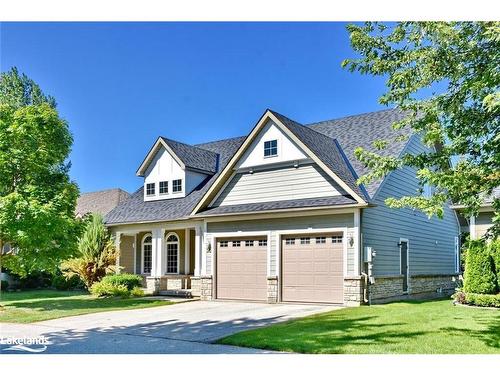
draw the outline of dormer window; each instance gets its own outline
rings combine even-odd
[[[272,140],[268,141],[265,141],[264,144],[264,157],[270,157],[277,156],[278,152],[277,140]]]
[[[182,179],[172,180],[172,189],[173,193],[180,192],[182,192]]]
[[[162,194],[168,194],[168,181],[160,181],[159,184],[159,193]]]
[[[154,196],[155,194],[155,183],[147,183],[146,186],[146,195],[149,196]]]

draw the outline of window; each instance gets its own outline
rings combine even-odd
[[[316,237],[315,243],[318,244],[322,244],[326,243],[326,237]]]
[[[259,246],[267,246],[267,240],[259,240],[258,243]]]
[[[150,274],[151,273],[152,263],[152,239],[151,235],[147,235],[143,238],[142,245],[142,273],[146,274]]]
[[[232,246],[235,247],[241,247],[241,241],[237,240],[236,241],[232,241]]]
[[[295,245],[295,238],[286,238],[285,242],[287,246],[288,245]]]
[[[172,190],[174,193],[177,192],[181,192],[182,190],[182,179],[172,180]]]
[[[155,183],[147,183],[146,186],[146,195],[149,196],[155,195]]]
[[[166,258],[167,256],[166,265],[166,273],[178,273],[179,248],[179,238],[175,233],[167,234],[166,247]]]
[[[336,236],[332,236],[332,243],[342,243],[343,237],[344,236],[338,235]]]
[[[168,192],[168,181],[160,181],[159,184],[159,193],[162,194],[167,194]]]
[[[278,153],[277,140],[273,140],[269,141],[265,141],[264,144],[264,157],[268,157],[277,156]]]
[[[300,242],[302,245],[306,244],[310,244],[310,238],[308,237],[302,237],[301,239],[300,237]]]
[[[432,194],[432,186],[427,183],[423,185],[422,194],[424,198],[431,198]]]
[[[458,274],[460,271],[460,244],[459,237],[455,237],[455,269]]]
[[[254,241],[252,240],[246,240],[245,242],[245,246],[247,247],[251,247],[254,246]]]
[[[228,247],[228,241],[220,241],[219,243],[220,247]]]

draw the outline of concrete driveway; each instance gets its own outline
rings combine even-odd
[[[196,301],[166,306],[136,310],[105,312],[51,320],[30,324],[20,324],[0,323],[0,338],[15,338],[45,336],[50,341],[44,353],[108,353],[135,353],[139,354],[158,353],[196,354],[211,353],[265,353],[267,351],[212,344],[213,340],[241,331],[261,327],[295,318],[332,310],[340,307],[321,305],[291,304],[271,304],[236,302],[211,302]],[[12,345],[1,344],[0,349],[1,354],[26,352],[22,350],[17,351],[5,350]],[[36,345],[31,348],[44,348]]]

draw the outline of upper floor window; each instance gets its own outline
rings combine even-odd
[[[182,190],[182,179],[172,180],[172,190],[174,193],[177,192],[181,192]]]
[[[160,181],[159,184],[159,193],[162,194],[167,194],[168,192],[168,181]]]
[[[155,183],[147,183],[146,186],[146,195],[149,196],[155,195]]]
[[[272,140],[268,141],[265,141],[264,144],[264,157],[268,157],[277,156],[278,152],[277,140]]]

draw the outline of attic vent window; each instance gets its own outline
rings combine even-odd
[[[154,196],[155,194],[155,183],[147,183],[146,186],[146,195],[149,196]]]
[[[182,190],[182,179],[172,180],[172,190],[174,193],[183,191]]]
[[[159,193],[162,194],[168,194],[168,181],[160,181],[159,184]]]
[[[264,157],[270,157],[277,156],[278,152],[277,140],[272,140],[268,141],[265,141],[264,144]]]

